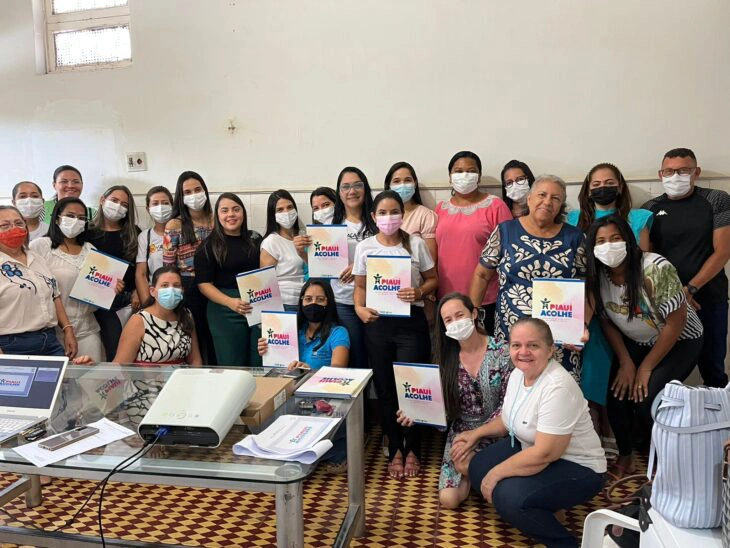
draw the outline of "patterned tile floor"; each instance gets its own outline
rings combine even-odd
[[[438,477],[444,437],[433,431],[424,441],[424,472],[420,478],[394,481],[387,476],[387,462],[379,446],[379,434],[373,431],[366,449],[366,483],[367,535],[354,541],[351,546],[383,547],[531,547],[531,541],[501,521],[490,506],[472,495],[458,511],[439,508],[437,493]],[[226,490],[206,490],[117,483],[111,483],[105,495],[105,534],[109,537],[210,547],[274,547],[276,540],[273,495],[240,493]],[[319,469],[304,487],[304,519],[305,545],[313,547],[331,546],[344,513],[347,496],[347,476],[327,476]],[[44,488],[44,503],[33,510],[26,509],[22,497],[5,507],[14,519],[0,514],[0,523],[19,526],[30,521],[37,526],[50,529],[64,522],[80,505],[94,486],[94,482],[56,479],[52,485]],[[66,531],[84,534],[97,534],[94,498],[75,525]],[[585,515],[603,503],[597,497],[591,504],[567,512],[568,526],[579,535]],[[14,480],[14,475],[0,476],[2,486]]]

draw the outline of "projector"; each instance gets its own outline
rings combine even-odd
[[[244,370],[187,368],[175,370],[166,383],[138,427],[138,433],[143,440],[148,441],[154,440],[160,427],[165,427],[168,431],[156,443],[164,445],[182,445],[202,447],[218,447],[255,392],[256,384],[254,377]]]

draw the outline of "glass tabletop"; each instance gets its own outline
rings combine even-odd
[[[53,412],[46,425],[47,436],[94,422],[105,417],[134,431],[135,435],[50,465],[47,473],[66,471],[63,475],[73,476],[72,470],[107,472],[142,448],[144,441],[136,434],[137,427],[169,377],[178,366],[156,367],[101,363],[89,366],[68,365]],[[215,481],[238,482],[285,483],[299,481],[309,476],[317,465],[238,456],[233,453],[232,446],[246,436],[259,431],[283,414],[326,416],[299,408],[302,398],[292,396],[282,405],[258,429],[236,423],[218,448],[199,448],[183,446],[155,446],[142,458],[124,471],[125,475],[151,475],[183,478],[210,479],[212,487]],[[32,465],[12,449],[25,441],[18,436],[5,441],[0,448],[0,463]],[[354,400],[324,398],[333,408],[332,417],[343,417],[337,427],[331,432],[330,437],[342,426]],[[242,368],[257,377],[270,374],[270,368]],[[40,468],[40,474],[47,468]]]

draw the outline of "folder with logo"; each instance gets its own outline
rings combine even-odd
[[[95,249],[90,250],[79,271],[79,275],[70,291],[70,297],[83,302],[105,309],[110,310],[116,294],[115,289],[118,280],[123,278],[131,264]]]
[[[426,364],[394,362],[393,367],[400,410],[417,424],[445,427],[447,426],[443,394],[439,366],[434,364]]]

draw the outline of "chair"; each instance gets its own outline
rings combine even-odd
[[[606,527],[610,525],[616,525],[639,532],[640,530],[638,520],[626,516],[615,511],[604,509],[599,509],[589,514],[586,518],[584,523],[581,548],[601,548],[603,545]]]

